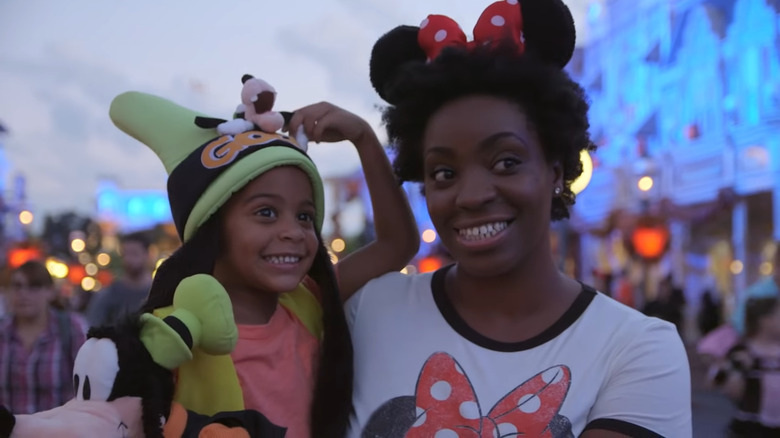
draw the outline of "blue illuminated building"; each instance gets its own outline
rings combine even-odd
[[[162,223],[171,223],[172,219],[166,191],[160,190],[128,190],[120,189],[113,181],[104,180],[99,183],[96,197],[98,220],[114,224],[120,232],[127,232],[148,229]]]
[[[737,195],[737,202],[720,224],[701,228],[682,218],[671,221],[673,270],[678,282],[687,282],[685,269],[698,264],[698,270],[707,270],[706,262],[700,262],[718,241],[730,242],[734,257],[744,269],[734,269],[733,290],[738,292],[759,276],[759,268],[766,259],[761,253],[767,242],[780,239],[780,37],[780,0],[606,0],[592,2],[587,13],[588,44],[578,50],[568,68],[574,79],[584,87],[591,100],[591,135],[600,148],[595,154],[597,165],[590,186],[579,196],[572,225],[582,234],[581,255],[585,280],[594,266],[594,248],[602,243],[588,231],[603,226],[613,212],[620,210],[638,213],[666,199],[681,209],[712,204],[726,188]],[[644,176],[651,176],[656,184],[646,192],[638,190],[637,181]]]

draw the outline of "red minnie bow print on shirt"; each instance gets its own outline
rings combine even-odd
[[[539,373],[517,387],[504,397],[485,415],[468,378],[454,359],[446,353],[436,353],[427,360],[419,377],[415,394],[417,409],[416,423],[406,433],[406,438],[488,438],[521,436],[530,437],[554,437],[550,424],[561,408],[570,386],[571,376],[569,368],[562,365],[552,367]]]
[[[524,52],[523,21],[521,8],[517,0],[505,0],[494,3],[487,7],[480,17],[474,29],[474,41],[468,42],[464,32],[455,21],[445,15],[430,15],[421,23],[418,35],[418,43],[428,56],[428,60],[435,59],[445,47],[452,46],[471,48],[477,45],[483,45],[494,44],[500,41],[511,41],[518,49],[519,54]]]

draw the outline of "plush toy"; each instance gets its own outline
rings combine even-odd
[[[272,110],[276,97],[276,90],[264,80],[245,74],[242,78],[241,104],[239,110],[243,105],[243,118],[253,123],[263,131],[272,133],[282,129],[284,122],[283,116],[278,112]]]
[[[237,340],[237,329],[233,317],[231,304],[225,289],[212,276],[201,274],[184,279],[175,290],[172,313],[162,319],[148,313],[129,317],[116,325],[91,329],[75,360],[73,380],[76,397],[61,407],[30,415],[14,415],[0,406],[0,438],[79,437],[123,438],[238,437],[284,437],[285,429],[274,425],[256,411],[223,412],[210,416],[196,414],[173,402],[175,379],[173,370],[192,358],[192,349],[196,347],[208,354],[223,355],[231,352]]]
[[[267,133],[274,133],[286,127],[293,115],[291,112],[277,112],[272,110],[276,96],[276,90],[264,80],[256,78],[249,74],[245,74],[242,78],[241,104],[237,107],[232,120],[199,116],[194,121],[197,126],[206,129],[216,129],[219,134],[226,135],[236,135],[256,129]],[[298,145],[305,152],[308,148],[308,140],[301,126],[294,135]]]

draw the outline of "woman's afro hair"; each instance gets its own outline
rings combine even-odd
[[[432,115],[447,103],[466,96],[487,95],[505,99],[516,104],[525,114],[538,136],[548,162],[558,162],[563,167],[564,191],[552,201],[551,220],[557,220],[569,217],[569,208],[576,199],[569,186],[582,173],[581,150],[596,150],[589,137],[588,104],[584,91],[563,69],[573,53],[575,39],[573,22],[568,9],[558,0],[533,1],[521,0],[519,4],[523,9],[525,48],[522,54],[514,44],[498,44],[473,48],[447,47],[435,59],[428,61],[417,40],[419,28],[411,26],[399,26],[381,37],[373,47],[370,69],[370,78],[379,95],[391,105],[384,109],[383,117],[391,144],[397,154],[392,167],[401,181],[423,181],[422,137]]]

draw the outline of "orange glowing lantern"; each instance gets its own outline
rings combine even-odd
[[[96,276],[96,279],[104,286],[108,286],[113,280],[113,276],[111,272],[107,270],[100,270]]]
[[[631,242],[637,254],[646,259],[650,260],[655,259],[662,255],[666,249],[669,238],[669,232],[667,228],[663,226],[658,225],[656,226],[641,226],[636,228],[631,235]]]
[[[74,264],[69,266],[68,275],[68,279],[72,284],[76,285],[80,285],[83,278],[87,276],[86,271],[84,266],[79,264]]]
[[[31,260],[39,260],[43,257],[41,251],[35,247],[17,247],[8,251],[8,263],[11,268],[14,269]]]
[[[426,257],[420,260],[418,264],[418,271],[421,273],[430,272],[438,270],[442,266],[442,262],[439,258],[430,256],[432,257]]]
[[[696,139],[700,136],[700,132],[699,128],[697,124],[694,123],[687,126],[685,132],[686,137],[690,140]]]

